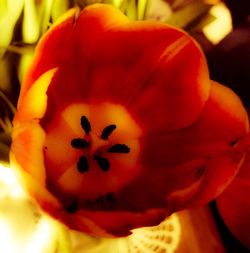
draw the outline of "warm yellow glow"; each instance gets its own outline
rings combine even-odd
[[[31,236],[30,241],[27,246],[25,253],[33,253],[37,252],[38,253],[43,252],[45,253],[54,252],[56,246],[55,242],[56,230],[54,223],[50,218],[44,215],[40,220],[41,221],[37,224],[36,229],[32,235]]]
[[[203,28],[203,32],[207,39],[213,43],[213,44],[217,44],[227,35],[232,31],[232,20],[230,12],[226,6],[225,4],[221,3],[212,7],[210,11],[210,14],[217,18],[216,19],[216,20],[212,22]]]
[[[21,187],[19,182],[13,171],[7,166],[9,165],[1,164],[0,165],[0,199],[6,196],[8,196],[14,199],[17,199],[24,198],[26,195],[25,191]]]
[[[0,164],[0,239],[0,252],[17,253],[44,253],[42,252],[50,253],[54,252],[56,246],[55,241],[56,234],[55,231],[56,227],[54,221],[41,213],[39,207],[31,200],[22,187],[17,177],[8,165]]]
[[[18,251],[18,245],[14,244],[12,240],[12,233],[10,225],[4,219],[0,219],[0,230],[1,246],[1,250],[4,252],[13,253],[17,253]]]
[[[17,207],[15,203],[9,203],[7,208],[5,204],[5,209],[8,209],[8,213],[3,213],[4,210],[0,204],[0,224],[1,252],[16,253],[22,253],[20,252],[29,253],[50,253],[54,252],[56,245],[56,236],[54,223],[50,219],[45,216],[41,216],[37,217],[37,215],[34,211],[32,206],[27,205],[28,202],[22,200]]]

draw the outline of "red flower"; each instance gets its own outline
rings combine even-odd
[[[79,17],[68,15],[48,32],[38,46],[33,64],[22,86],[17,113],[14,120],[11,160],[19,169],[29,190],[41,204],[42,208],[72,228],[92,234],[106,236],[110,235],[121,236],[127,235],[132,228],[157,224],[173,211],[208,202],[222,192],[236,174],[245,153],[234,144],[248,132],[248,120],[247,115],[238,97],[229,89],[221,85],[210,81],[206,63],[200,48],[188,35],[181,31],[156,22],[131,22],[116,9],[108,5],[93,5],[83,10]]]

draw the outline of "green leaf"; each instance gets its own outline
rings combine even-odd
[[[145,14],[148,4],[148,0],[138,0],[137,13],[137,17],[139,20],[143,20],[145,16]]]
[[[53,0],[42,0],[42,2],[40,6],[39,7],[38,14],[39,12],[39,19],[41,35],[45,33],[49,27],[50,25],[50,20],[52,12]]]
[[[29,67],[32,61],[33,57],[34,51],[29,51],[31,52],[21,55],[21,56],[18,67],[18,78],[20,83],[22,83],[23,78]]]
[[[24,5],[23,20],[22,27],[23,37],[23,41],[26,43],[34,43],[38,40],[40,32],[39,24],[38,15],[36,7],[34,0],[25,0]]]
[[[24,2],[24,0],[17,0],[19,1],[13,0],[0,0],[0,51],[0,58],[2,57],[6,50],[6,48],[10,43],[13,37],[13,34],[14,28],[21,14],[23,8]]]
[[[136,20],[137,18],[137,11],[136,4],[136,0],[128,0],[127,3],[126,9],[126,13],[127,17],[131,20]]]
[[[69,0],[54,0],[52,7],[51,16],[52,16],[52,20],[53,22],[60,16],[68,10],[70,6]]]
[[[122,0],[111,0],[111,4],[118,8],[120,8],[122,5],[124,1]]]

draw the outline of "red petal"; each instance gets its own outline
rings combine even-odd
[[[118,178],[125,186],[115,192],[118,201],[115,211],[79,211],[71,215],[55,213],[54,215],[67,220],[68,225],[87,232],[105,234],[126,235],[130,229],[139,226],[154,225],[164,218],[165,214],[177,209],[206,202],[217,196],[231,181],[238,169],[244,153],[241,148],[232,144],[248,132],[248,119],[240,100],[228,89],[216,84],[212,84],[209,98],[210,85],[206,63],[200,50],[190,37],[180,31],[162,24],[147,22],[131,22],[109,5],[95,5],[85,9],[76,21],[71,16],[49,32],[41,42],[37,51],[34,63],[22,87],[19,106],[22,106],[33,83],[46,71],[56,67],[58,71],[54,75],[47,92],[48,100],[46,115],[42,125],[47,132],[51,123],[62,110],[73,103],[91,103],[108,102],[124,105],[144,133],[140,141],[141,153],[137,164],[132,169],[139,168],[139,175],[135,175],[131,183],[124,180],[129,176]],[[50,207],[47,203],[49,198],[46,194],[39,194],[39,187],[33,187],[35,194],[46,210],[50,212]],[[54,163],[55,173],[48,174],[55,180],[61,175],[60,166],[63,160]],[[50,146],[54,147],[54,139],[50,138]],[[33,174],[26,164],[25,170]],[[64,135],[63,130],[57,134]],[[42,153],[40,144],[38,152]],[[14,153],[19,154],[14,147]],[[35,141],[33,136],[30,141]]]
[[[128,107],[134,116],[138,120],[138,124],[144,126],[145,136],[159,133],[164,133],[168,131],[179,129],[187,126],[194,122],[200,113],[208,96],[210,85],[206,64],[204,58],[197,45],[188,37],[183,35],[172,43],[166,46],[153,72],[140,89],[137,97],[133,99]]]
[[[48,110],[47,119],[53,118],[56,113],[67,105],[73,102],[86,101],[95,102],[106,101],[125,105],[146,131],[166,131],[186,126],[195,120],[207,99],[209,90],[209,80],[207,67],[202,53],[193,40],[187,35],[180,31],[162,24],[151,22],[132,22],[111,6],[105,5],[100,8],[90,7],[84,10],[74,23],[73,17],[68,18],[49,32],[41,42],[38,48],[33,66],[24,83],[21,93],[20,102],[27,90],[38,77],[47,70],[55,67],[59,68],[48,91]],[[156,124],[150,124],[153,119]],[[158,110],[154,112],[157,104]]]
[[[227,189],[218,197],[217,202],[218,208],[222,217],[226,224],[234,235],[244,244],[250,249],[250,200],[249,196],[250,192],[250,144],[248,147],[248,153],[245,161],[239,173]],[[247,139],[250,140],[250,138]]]
[[[244,152],[232,145],[232,141],[236,140],[246,134],[248,130],[248,123],[247,114],[242,105],[238,97],[229,89],[214,83],[211,89],[211,95],[201,114],[194,124],[186,128],[161,135],[145,138],[141,140],[142,152],[141,150],[140,165],[144,168],[140,176],[138,177],[125,188],[122,195],[128,203],[135,203],[142,208],[149,208],[158,204],[164,205],[164,196],[169,196],[168,201],[165,205],[169,205],[174,209],[184,208],[191,205],[203,204],[211,200],[221,193],[225,187],[229,184],[237,172],[243,158]],[[144,189],[150,189],[148,192]]]

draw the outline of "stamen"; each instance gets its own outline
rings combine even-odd
[[[76,138],[71,141],[71,146],[74,148],[78,149],[85,148],[89,146],[89,142],[83,139],[79,138]]]
[[[96,160],[99,166],[103,172],[108,172],[110,168],[110,164],[107,158],[104,158],[98,155],[95,155],[94,158],[94,160]]]
[[[105,140],[109,139],[108,138],[111,134],[116,128],[116,125],[114,124],[110,124],[112,125],[109,125],[103,129],[101,136],[101,139]]]
[[[130,149],[127,145],[123,144],[116,144],[114,145],[107,149],[109,150],[106,150],[110,153],[129,153]]]
[[[89,134],[91,130],[91,126],[89,120],[84,116],[82,116],[81,119],[81,126],[87,135],[89,135]]]
[[[83,173],[89,171],[89,165],[88,161],[86,157],[82,155],[77,163],[77,168],[80,173]]]

